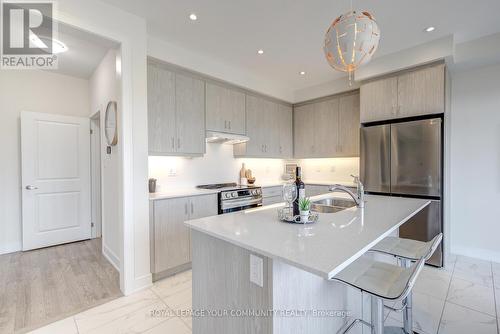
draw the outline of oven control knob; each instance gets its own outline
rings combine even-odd
[[[232,199],[233,198],[237,197],[237,193],[236,192],[232,192],[231,195]]]
[[[224,196],[226,198],[231,198],[231,193],[225,193]]]

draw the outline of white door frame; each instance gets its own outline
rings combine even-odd
[[[124,11],[98,1],[87,0],[83,1],[69,1],[59,2],[57,14],[57,20],[79,29],[93,33],[115,41],[120,44],[120,62],[117,73],[121,82],[120,92],[121,108],[119,107],[121,115],[119,126],[119,145],[122,145],[121,165],[122,171],[122,186],[120,191],[117,195],[121,204],[120,213],[122,218],[120,222],[121,235],[120,240],[120,287],[125,296],[152,285],[152,275],[150,269],[149,234],[149,207],[147,182],[148,178],[147,95],[147,32],[145,20]]]
[[[102,178],[101,149],[100,113],[100,109],[90,117],[91,145],[91,192],[92,200],[91,198],[92,221],[92,238],[98,238],[102,236]]]

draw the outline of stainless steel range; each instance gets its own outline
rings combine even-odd
[[[220,190],[218,193],[218,213],[221,214],[239,211],[251,208],[262,206],[262,191],[261,187],[249,186],[240,186],[235,183],[225,183],[223,184],[213,184],[196,186],[200,189],[209,189],[211,190],[216,189]]]

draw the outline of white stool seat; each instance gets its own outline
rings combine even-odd
[[[339,273],[332,279],[345,283],[377,297],[387,300],[400,300],[404,298],[414,285],[414,282],[424,263],[423,259],[409,268],[405,268],[398,266],[373,260],[365,256],[362,256]]]
[[[430,242],[425,242],[409,239],[394,237],[386,237],[370,250],[376,252],[383,253],[405,259],[415,261],[423,257],[427,260],[431,257],[442,238],[442,234],[437,234]]]

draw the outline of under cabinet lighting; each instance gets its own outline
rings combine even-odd
[[[191,13],[189,16],[190,20],[195,21],[197,20],[197,15],[195,13]]]
[[[425,32],[431,32],[435,30],[435,27],[431,26],[429,28],[428,26],[425,30]]]
[[[261,49],[260,49],[256,52],[260,55],[261,55],[265,52]]]

